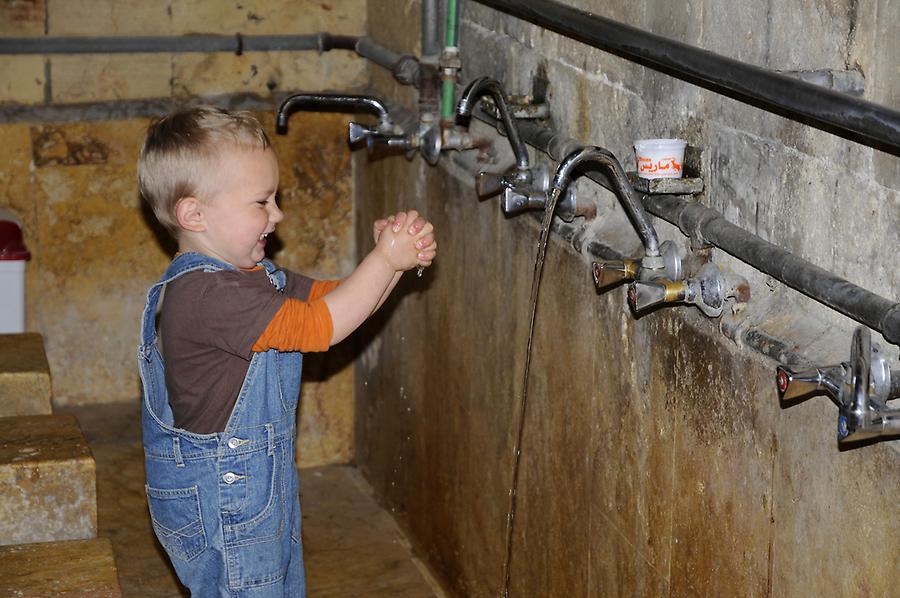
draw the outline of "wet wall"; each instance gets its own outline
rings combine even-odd
[[[227,53],[207,54],[21,55],[0,57],[0,208],[11,210],[20,221],[32,256],[26,267],[26,330],[42,334],[50,366],[55,406],[138,401],[141,394],[135,359],[140,317],[149,285],[163,272],[176,247],[139,201],[135,169],[138,151],[151,118],[192,102],[253,111],[271,134],[279,160],[281,179],[280,202],[286,216],[278,231],[273,258],[286,267],[321,278],[343,277],[353,266],[351,166],[343,136],[347,120],[341,115],[294,114],[288,136],[274,136],[274,110],[282,93],[321,86],[346,89],[361,87],[368,75],[365,61],[349,52],[249,52],[239,56]],[[96,0],[73,2],[37,1],[0,3],[0,36],[9,37],[180,35],[189,33],[302,34],[327,30],[337,34],[360,35],[365,25],[359,2],[330,3],[285,1],[260,3],[180,2],[149,3]],[[344,463],[352,458],[353,408],[352,355],[339,351],[308,358],[304,383],[298,452],[300,464]]]
[[[537,313],[511,570],[511,596],[885,596],[895,594],[900,560],[900,454],[894,441],[840,452],[835,439],[836,409],[822,396],[786,409],[776,399],[773,359],[723,335],[720,321],[708,319],[692,308],[661,309],[637,318],[628,309],[622,287],[598,296],[590,277],[590,256],[555,233],[551,239]],[[478,124],[475,132],[494,141],[494,164],[450,153],[434,168],[417,159],[355,157],[357,242],[360,252],[371,246],[370,221],[399,208],[415,207],[432,219],[439,236],[439,258],[422,279],[410,275],[361,338],[366,348],[357,367],[357,461],[382,501],[408,529],[413,545],[458,596],[497,596],[501,586],[508,498],[528,327],[528,297],[540,224],[534,216],[504,217],[495,202],[476,200],[472,179],[479,168],[512,165],[506,140]],[[503,81],[509,93],[528,93],[535,73],[549,79],[552,126],[571,137],[608,147],[633,169],[629,145],[639,137],[680,136],[704,150],[706,192],[698,201],[722,211],[730,221],[886,297],[900,298],[900,285],[890,253],[900,234],[900,183],[898,159],[728,100],[468,2],[461,9],[462,82],[487,74]],[[864,10],[852,2],[810,6],[690,2],[675,9],[664,3],[581,2],[569,4],[752,63],[780,70],[830,68],[865,72],[865,97],[898,107],[898,82],[888,49],[898,41],[878,24],[895,7],[884,1]],[[723,322],[769,333],[815,364],[846,360],[854,324],[715,249],[712,258],[749,279],[753,299]],[[598,218],[573,224],[582,236],[634,256],[640,248],[613,196],[582,180],[577,190],[597,206]],[[369,31],[397,51],[416,46],[417,3],[394,2],[396,10],[369,9]],[[397,92],[389,78],[374,70],[373,85],[388,97]],[[662,238],[686,243],[678,231],[656,220]],[[881,341],[896,368],[898,349]]]

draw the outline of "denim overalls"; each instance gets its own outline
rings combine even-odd
[[[295,425],[303,354],[296,352],[255,352],[224,433],[197,434],[173,427],[173,415],[168,401],[164,365],[156,343],[156,309],[163,285],[188,272],[199,270],[210,272],[235,267],[200,254],[187,252],[176,257],[161,279],[150,289],[142,321],[142,336],[138,362],[143,385],[142,425],[147,483],[146,490],[154,531],[169,556],[182,583],[190,588],[193,597],[224,596],[247,598],[305,596],[305,577],[302,556],[298,478],[294,460]],[[283,290],[286,276],[266,259],[262,264],[275,288]]]

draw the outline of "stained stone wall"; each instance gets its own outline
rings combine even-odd
[[[576,246],[555,232],[551,239],[537,314],[524,434],[511,571],[511,596],[807,596],[894,595],[900,562],[900,454],[895,440],[840,452],[835,442],[836,408],[823,396],[789,407],[778,404],[774,382],[774,360],[722,334],[728,326],[771,334],[814,364],[846,361],[854,323],[716,249],[711,257],[749,279],[752,300],[743,310],[714,321],[687,307],[660,309],[635,318],[621,287],[598,296],[591,281],[589,242],[601,243],[621,254],[640,255],[640,244],[613,195],[582,179],[577,184],[579,197],[596,205],[598,216],[570,227],[584,243]],[[437,167],[399,158],[370,161],[358,156],[357,239],[364,240],[371,217],[402,207],[415,207],[435,221],[440,247],[436,264],[423,279],[405,278],[399,294],[369,330],[373,336],[358,369],[358,462],[383,501],[404,521],[414,545],[446,579],[452,596],[498,596],[502,581],[507,510],[529,322],[528,299],[540,223],[533,215],[503,217],[494,201],[478,202],[472,184],[479,169],[500,170],[514,163],[506,139],[477,122],[472,131],[493,141],[493,161],[449,151]],[[729,221],[883,296],[900,301],[900,279],[891,253],[900,238],[900,159],[736,102],[473,3],[461,3],[462,84],[484,74],[501,80],[509,94],[529,93],[537,73],[549,80],[550,125],[565,136],[608,148],[633,170],[632,142],[642,137],[679,136],[702,149],[706,193],[698,200],[722,212]],[[884,24],[900,18],[897,2],[711,2],[698,0],[685,3],[569,0],[564,3],[765,68],[863,75],[863,97],[898,108],[897,35]],[[369,29],[378,40],[402,50],[416,44],[419,3],[396,0],[389,9],[369,7]],[[407,97],[376,69],[373,84],[387,98]],[[682,233],[655,219],[661,237],[685,244]],[[898,350],[877,337],[896,369]]]
[[[225,52],[212,54],[192,53],[54,55],[50,56],[18,55],[0,56],[0,101],[31,105],[49,102],[80,102],[246,92],[267,94],[269,90],[345,88],[349,82],[358,81],[364,69],[361,61],[350,52],[283,52],[234,54]],[[315,0],[251,0],[236,3],[224,0],[168,0],[157,2],[130,0],[13,0],[0,4],[0,35],[7,37],[160,36],[191,34],[248,35],[275,35],[308,34],[324,31],[339,34],[358,35],[364,30],[365,0],[334,0],[326,3]]]
[[[254,110],[272,136],[279,159],[281,178],[280,200],[286,216],[278,230],[273,257],[288,268],[324,278],[345,276],[353,267],[351,167],[345,141],[346,119],[339,115],[295,114],[287,136],[274,135],[274,112],[279,96],[293,90],[359,89],[367,80],[367,64],[350,51],[285,53],[22,56],[0,56],[0,207],[10,210],[22,221],[26,243],[33,254],[26,273],[26,329],[42,334],[50,365],[55,405],[137,401],[140,386],[135,366],[135,350],[146,289],[164,269],[175,248],[138,200],[134,163],[150,117],[191,101]],[[364,32],[365,4],[362,0],[257,2],[158,2],[19,0],[0,4],[0,36],[177,35],[192,33],[294,34],[327,31],[336,34],[359,35]],[[307,359],[299,451],[303,465],[348,461],[352,456],[352,355],[349,347]]]

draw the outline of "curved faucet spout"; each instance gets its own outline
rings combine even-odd
[[[529,170],[529,160],[527,150],[509,108],[502,86],[497,80],[487,77],[481,77],[472,81],[463,92],[457,108],[457,115],[463,117],[470,117],[476,102],[479,97],[486,94],[493,98],[501,117],[508,138],[516,158],[516,166],[519,171]]]
[[[381,100],[375,97],[363,95],[321,92],[317,93],[301,93],[292,95],[281,102],[276,114],[276,125],[278,132],[284,133],[287,129],[287,121],[290,114],[298,110],[304,110],[338,112],[369,113],[377,116],[379,120],[378,131],[384,133],[393,133],[393,123],[385,106]]]
[[[619,198],[641,237],[645,250],[645,256],[653,258],[660,256],[658,236],[641,204],[639,197],[628,180],[624,170],[615,156],[606,149],[595,146],[585,146],[569,153],[559,164],[552,182],[552,187],[562,192],[569,183],[573,170],[583,162],[592,162],[605,166],[618,193]]]

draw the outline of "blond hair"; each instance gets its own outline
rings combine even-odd
[[[214,187],[213,167],[222,143],[230,143],[245,149],[268,149],[271,143],[262,126],[252,114],[244,111],[232,113],[212,106],[198,106],[177,111],[151,122],[138,161],[138,176],[141,195],[149,204],[160,223],[177,238],[179,229],[175,213],[176,204],[184,197],[207,198]]]

